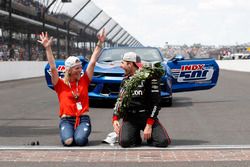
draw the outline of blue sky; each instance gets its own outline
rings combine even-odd
[[[97,0],[93,0],[94,3],[105,11],[109,15],[113,18],[124,28],[139,41],[144,45],[157,46],[163,46],[167,42],[170,44],[176,44],[180,45],[184,44],[191,45],[194,43],[198,43],[212,45],[232,45],[250,42],[250,24],[249,20],[250,16],[250,0],[170,0]]]

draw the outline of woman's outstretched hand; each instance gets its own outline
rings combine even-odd
[[[105,29],[104,28],[100,31],[102,32],[97,35],[98,40],[102,43],[104,43],[104,42],[106,38]]]
[[[43,45],[45,49],[46,48],[51,47],[53,39],[53,37],[50,37],[49,39],[48,34],[46,31],[45,35],[43,31],[40,35],[40,40],[36,40]]]

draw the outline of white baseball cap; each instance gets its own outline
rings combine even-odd
[[[117,142],[118,136],[115,132],[112,132],[108,134],[106,138],[101,142],[105,143],[110,144],[115,144]]]
[[[81,65],[82,64],[79,58],[74,56],[70,56],[66,59],[65,64],[66,69],[69,69],[77,65]]]
[[[138,68],[140,68],[144,65],[142,65],[140,56],[138,55],[134,52],[128,52],[124,54],[122,60],[125,61],[134,62]]]

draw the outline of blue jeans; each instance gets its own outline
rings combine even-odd
[[[75,129],[74,128],[75,121],[75,117],[69,117],[61,118],[59,127],[60,129],[60,135],[62,144],[66,146],[76,145],[79,146],[83,146],[87,144],[88,142],[88,138],[91,132],[91,126],[90,117],[86,115],[80,117],[80,122],[79,126]],[[73,140],[72,144],[70,145],[65,144],[65,141],[69,139],[72,138]]]

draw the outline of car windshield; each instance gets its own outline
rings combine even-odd
[[[162,58],[158,50],[153,48],[113,48],[115,49],[110,49],[104,50],[98,60],[99,63],[110,62],[121,61],[123,54],[127,52],[134,52],[138,54],[141,58],[141,60],[145,62],[149,62],[162,61]]]

